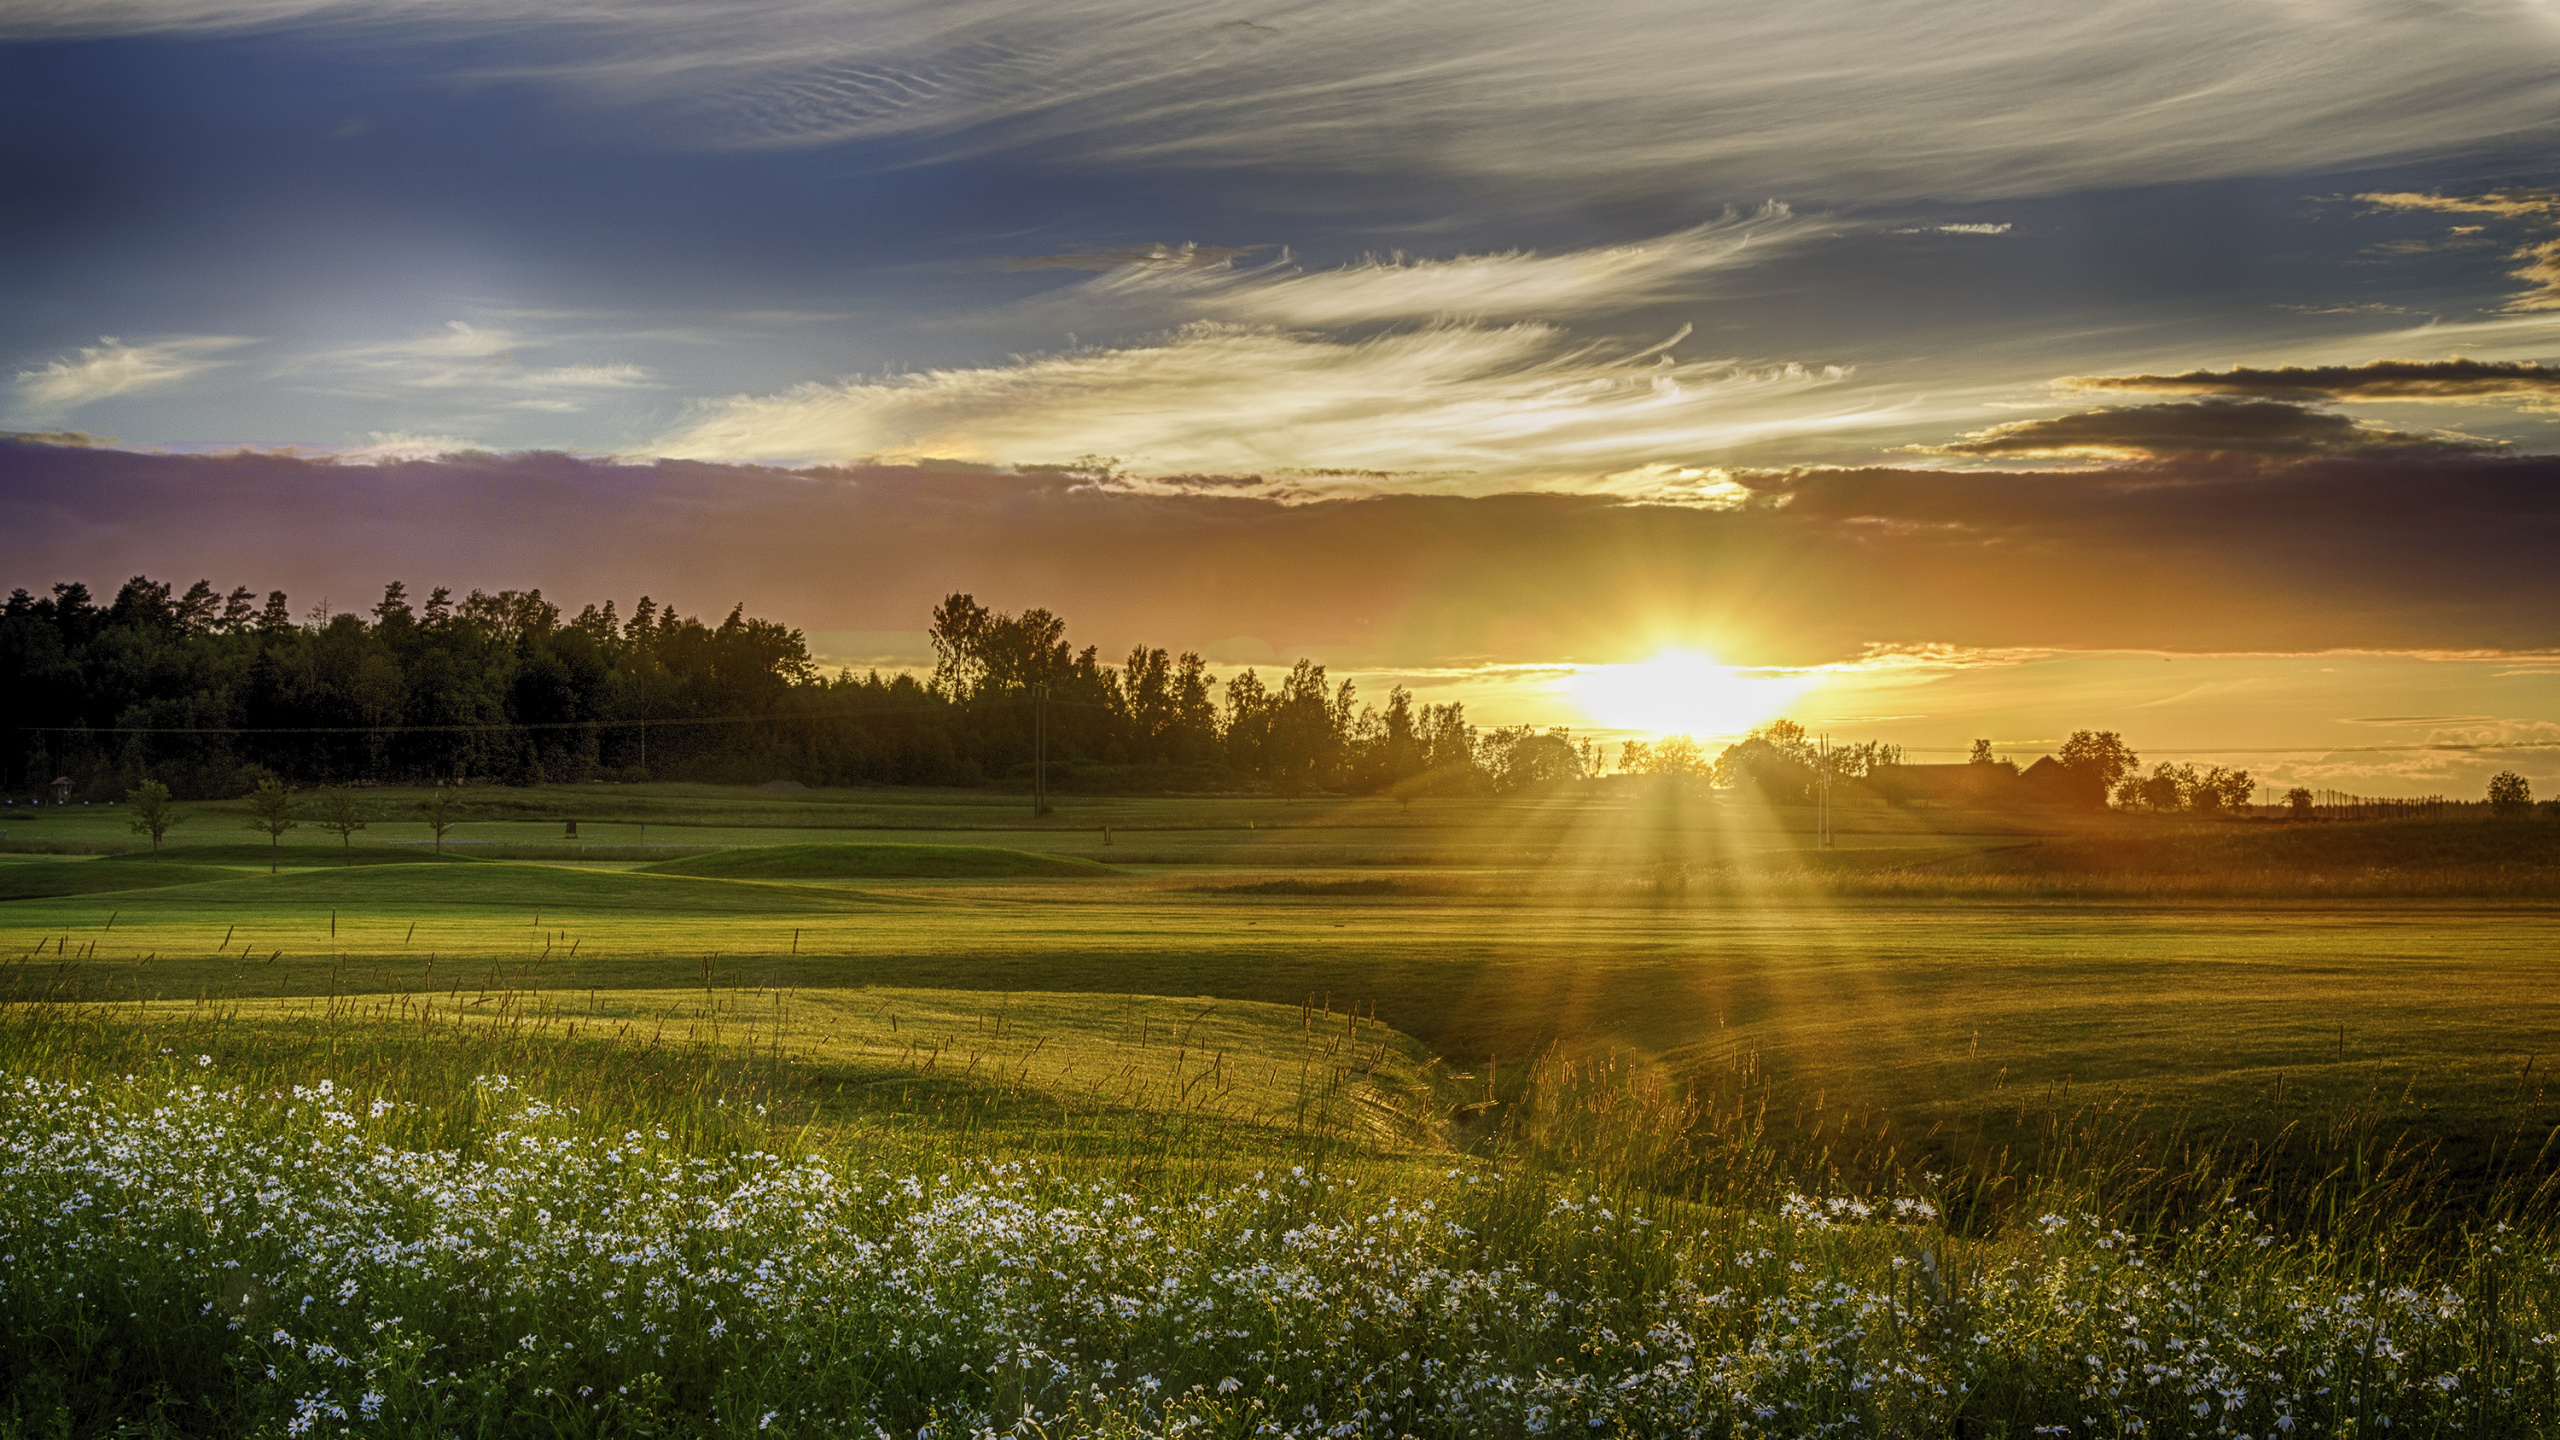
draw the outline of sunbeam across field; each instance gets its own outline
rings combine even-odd
[[[825,0],[812,4],[42,0],[0,7],[0,1440],[1546,1440],[2268,1440],[2560,1436],[2560,348],[2560,31],[2543,0],[1345,3]]]

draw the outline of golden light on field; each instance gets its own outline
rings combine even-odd
[[[1812,686],[1810,678],[1751,674],[1735,670],[1700,652],[1672,649],[1640,663],[1588,666],[1575,673],[1569,687],[1574,700],[1591,722],[1606,728],[1703,736],[1737,735],[1781,715]]]

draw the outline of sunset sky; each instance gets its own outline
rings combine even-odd
[[[1490,722],[1725,733],[1774,714],[1946,759],[1978,735],[2028,759],[2075,727],[2117,728],[2146,758],[2240,763],[2276,783],[2471,795],[2499,768],[2560,791],[2560,12],[2537,0],[2148,3],[1196,4],[618,0],[0,0],[0,427],[36,438],[0,448],[0,587],[204,577],[362,609],[388,579],[771,615],[836,664],[914,663],[930,605],[949,590],[1065,614],[1077,643],[1200,648],[1223,670],[1311,655],[1376,691],[1400,681]],[[1692,718],[1611,670],[1671,651],[1713,658],[1646,674],[1704,674]]]

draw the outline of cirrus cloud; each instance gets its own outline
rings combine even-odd
[[[2548,215],[2560,210],[2560,197],[2537,191],[2493,192],[2476,196],[2452,196],[2430,192],[2367,192],[2354,195],[2354,200],[2376,210],[2512,217]]]
[[[116,396],[169,387],[227,362],[214,358],[222,352],[253,342],[240,336],[184,335],[131,345],[111,336],[35,369],[19,371],[14,379],[24,406],[38,414],[56,413]]]
[[[630,362],[576,363],[528,368],[517,360],[520,351],[558,347],[563,337],[454,319],[437,330],[388,340],[316,351],[288,360],[279,371],[312,387],[345,394],[378,396],[422,392],[447,392],[498,408],[560,413],[576,412],[591,398],[602,394],[663,388],[653,371]]]
[[[999,257],[989,262],[992,268],[1007,271],[1031,271],[1057,269],[1110,271],[1131,268],[1199,268],[1224,266],[1264,246],[1232,247],[1206,246],[1188,242],[1178,246],[1161,244],[1101,249],[1031,257]]]
[[[1021,358],[1009,364],[849,379],[709,402],[689,424],[649,448],[664,457],[733,461],[948,458],[989,463],[1053,463],[1104,454],[1139,472],[1395,472],[1522,481],[1593,476],[1675,459],[1805,419],[1804,397],[1846,377],[1842,368],[1674,358],[1670,342],[1640,349],[1576,341],[1549,324],[1437,324],[1349,341],[1276,328],[1200,322],[1141,343]]]
[[[1108,273],[1027,303],[1025,310],[1049,313],[1096,312],[1126,323],[1132,318],[1218,319],[1243,324],[1325,328],[1437,317],[1556,320],[1702,296],[1701,281],[1713,272],[1735,270],[1782,253],[1830,228],[1773,200],[1748,213],[1729,212],[1718,219],[1642,241],[1552,253],[1515,251],[1437,258],[1379,257],[1327,270],[1305,271],[1286,257],[1252,268],[1193,262],[1185,251],[1117,266]]]
[[[2545,229],[2560,212],[2560,196],[2544,191],[2504,191],[2472,196],[2404,192],[2362,193],[2353,198],[2378,211],[2414,211],[2487,217],[2491,221],[2523,220],[2540,223]],[[2508,273],[2510,278],[2526,282],[2526,289],[2510,298],[2503,310],[2516,313],[2560,310],[2560,240],[2527,241],[2507,256],[2525,263]],[[2487,243],[2484,225],[2457,226],[2447,238],[2436,242],[2405,240],[2379,247],[2383,253],[2411,254]]]
[[[660,113],[681,137],[722,146],[796,146],[919,136],[950,151],[1032,147],[1107,160],[1335,167],[1384,174],[1431,172],[1600,190],[1749,195],[1823,176],[1829,196],[2007,195],[2276,171],[2336,170],[2377,157],[2450,152],[2506,138],[2560,100],[2549,21],[2534,6],[2431,0],[2346,0],[2318,7],[2232,5],[2212,0],[2093,0],[2062,14],[2029,0],[1943,6],[1814,0],[1776,8],[1743,0],[1598,0],[1560,25],[1553,7],[1528,0],[1430,0],[1388,7],[1351,0],[1285,0],[1246,19],[1136,0],[865,0],[861,4],[568,0],[534,9],[483,0],[27,0],[0,14],[0,37],[33,38],[293,26],[375,43],[453,42],[450,72],[541,81]],[[514,41],[505,67],[487,64],[493,35]]]

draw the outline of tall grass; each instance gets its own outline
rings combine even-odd
[[[0,1435],[963,1434],[2514,1435],[2560,1428],[2560,1244],[2540,1153],[2448,1214],[2425,1155],[2392,1152],[2373,1117],[2341,1116],[2301,1152],[2338,1160],[2326,1170],[2104,1110],[2047,1118],[1994,1153],[1904,1153],[1862,1117],[1772,1125],[1781,1097],[1744,1062],[1690,1084],[1624,1057],[1554,1055],[1515,1074],[1438,1074],[1442,1147],[1382,1147],[1348,1107],[1265,1126],[1173,1101],[1036,1116],[1055,1094],[990,1072],[847,1097],[774,1034],[577,1032],[528,1014],[483,1023],[395,1024],[344,1003],[289,1020],[239,1007],[12,1007],[0,1015]]]

